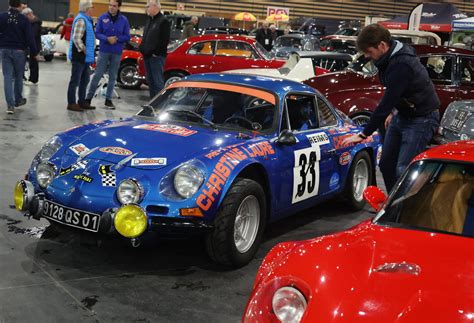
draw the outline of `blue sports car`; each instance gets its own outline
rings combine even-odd
[[[153,230],[171,236],[201,230],[205,233],[208,253],[216,262],[235,267],[243,266],[252,259],[262,239],[263,232],[267,224],[280,218],[296,213],[328,198],[341,194],[353,208],[360,209],[364,204],[362,193],[367,186],[375,182],[375,166],[380,149],[378,134],[355,146],[343,147],[343,139],[360,130],[344,115],[335,109],[322,95],[306,85],[282,79],[232,74],[209,74],[190,76],[167,87],[136,115],[128,119],[116,121],[109,120],[77,127],[58,134],[45,143],[33,161],[25,179],[15,185],[14,198],[16,208],[37,219],[44,217],[55,224],[98,233],[120,234],[137,245],[142,235]]]

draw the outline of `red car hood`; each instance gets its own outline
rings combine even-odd
[[[350,70],[345,70],[336,72],[320,75],[303,82],[304,83],[316,89],[326,96],[334,92],[351,91],[365,89],[371,86],[381,87],[381,86],[378,80],[378,76],[369,76],[354,72]]]
[[[307,284],[311,294],[308,307],[304,317],[309,322],[352,322],[356,321],[374,322],[472,322],[474,318],[474,239],[452,235],[380,226],[365,222],[353,229],[342,233],[311,240],[295,245],[292,251],[284,257],[285,266],[271,266],[273,270],[271,277],[282,277],[290,275],[298,278]],[[385,264],[404,262],[420,269],[419,274],[407,273],[406,271],[379,267]],[[281,256],[277,262],[282,265]]]

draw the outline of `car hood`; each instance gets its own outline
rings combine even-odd
[[[85,150],[97,149],[85,158],[100,160],[115,164],[133,155],[133,159],[128,162],[123,166],[130,166],[139,168],[156,169],[186,161],[221,146],[225,146],[240,143],[244,139],[239,139],[238,132],[223,131],[220,127],[218,132],[204,126],[178,124],[180,123],[170,124],[160,123],[138,119],[129,119],[110,123],[106,125],[97,127],[78,135],[78,139],[72,142],[66,150],[65,154],[69,156],[77,156]]]
[[[312,87],[315,88],[323,94],[326,95],[330,94],[334,92],[351,91],[363,89],[373,86],[379,87],[378,77],[366,75],[352,71],[353,70],[346,69],[346,70],[335,72],[317,76],[305,82],[303,82]]]
[[[474,312],[474,293],[472,289],[474,282],[474,258],[466,254],[474,250],[474,239],[452,235],[405,229],[385,227],[366,222],[351,230],[338,234],[315,239],[296,245],[291,253],[286,256],[285,263],[291,264],[291,272],[286,269],[276,268],[274,273],[278,276],[289,275],[302,278],[310,287],[312,294],[306,317],[321,319],[321,322],[338,321],[352,321],[355,317],[375,322],[419,322],[420,317],[425,322],[441,321],[448,322],[467,320],[465,314]]]

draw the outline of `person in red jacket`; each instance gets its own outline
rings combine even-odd
[[[64,39],[63,38],[68,41],[70,41],[71,34],[73,21],[74,21],[74,14],[70,13],[69,13],[68,17],[63,23],[60,39]]]

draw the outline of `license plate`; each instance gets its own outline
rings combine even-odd
[[[93,232],[97,232],[99,227],[100,215],[96,214],[88,213],[80,210],[69,208],[53,202],[45,200],[42,214],[45,218],[70,226]]]
[[[455,116],[454,118],[448,127],[449,128],[454,131],[458,132],[462,127],[468,116],[468,111],[460,109],[460,110],[457,111]]]

